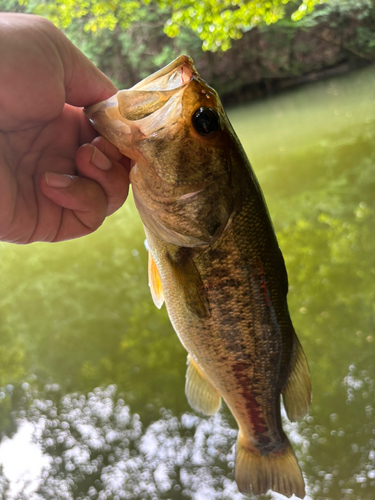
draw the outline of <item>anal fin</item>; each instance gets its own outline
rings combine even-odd
[[[269,489],[291,498],[293,494],[302,499],[305,495],[305,487],[303,477],[293,450],[289,441],[287,440],[284,447],[278,451],[263,455],[257,450],[252,448],[247,441],[244,434],[240,430],[238,436],[236,450],[235,473],[235,480],[240,492],[246,494],[252,493],[255,495],[261,495],[266,494]]]
[[[310,373],[305,355],[301,346],[296,336],[294,336],[293,343],[293,351],[291,363],[291,368],[287,382],[282,391],[284,406],[289,420],[293,422],[302,418],[306,415],[310,407],[312,394],[311,389]]]
[[[220,409],[221,403],[221,396],[212,385],[205,377],[197,364],[190,355],[188,355],[187,362],[188,367],[187,367],[185,391],[190,406],[197,411],[209,416],[214,414]]]
[[[155,262],[153,258],[150,249],[148,255],[148,265],[149,285],[153,301],[157,308],[160,309],[164,302],[164,295],[160,275]]]

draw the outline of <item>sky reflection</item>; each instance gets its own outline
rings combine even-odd
[[[0,488],[1,498],[17,499],[21,493],[31,500],[36,500],[42,498],[38,495],[34,494],[38,488],[42,479],[42,472],[49,469],[49,465],[52,459],[47,455],[43,455],[41,447],[37,442],[41,435],[41,429],[37,426],[25,420],[20,422],[19,428],[16,434],[10,439],[5,436],[2,440],[0,446],[0,465],[2,466],[3,477],[0,478]]]

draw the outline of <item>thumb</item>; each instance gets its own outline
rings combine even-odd
[[[99,102],[108,98],[116,93],[117,89],[112,83],[107,76],[103,73],[73,44],[61,31],[57,30],[59,34],[58,43],[57,45],[64,68],[64,78],[66,97],[66,102],[74,106],[83,107]]]

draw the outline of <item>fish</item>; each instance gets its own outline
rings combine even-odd
[[[218,95],[199,75],[190,56],[182,55],[168,65],[130,88],[86,109],[87,116],[96,130],[132,160],[130,178],[135,203],[143,223],[149,249],[149,285],[154,303],[159,308],[165,303],[171,323],[188,354],[185,392],[191,408],[209,417],[219,410],[223,399],[240,427],[236,443],[235,480],[241,493],[260,495],[272,490],[288,496],[305,497],[304,479],[291,444],[282,427],[281,395],[289,421],[299,420],[307,414],[311,401],[311,384],[307,360],[293,327],[287,305],[288,279],[284,261],[263,195],[253,170],[225,112]]]

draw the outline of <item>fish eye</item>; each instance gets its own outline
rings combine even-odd
[[[220,126],[218,115],[216,113],[213,109],[206,107],[201,107],[195,111],[192,117],[192,122],[195,129],[200,135],[206,136],[218,130]]]

